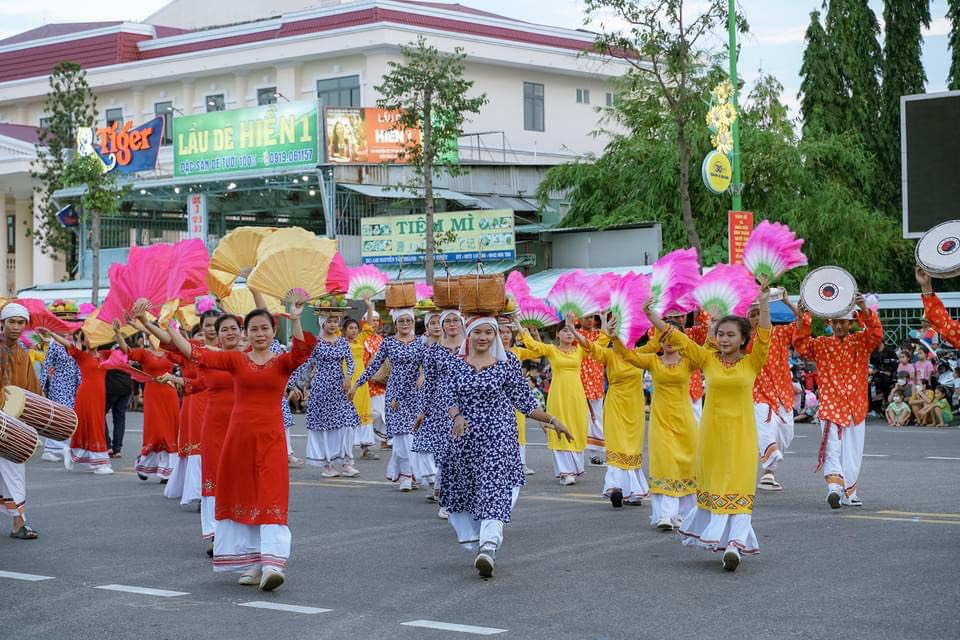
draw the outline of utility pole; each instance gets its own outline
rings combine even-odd
[[[733,141],[732,158],[732,183],[730,188],[732,193],[732,210],[737,211],[742,211],[742,192],[739,123],[740,119],[738,97],[739,93],[737,69],[736,20],[735,0],[729,0],[728,17],[729,45],[729,75],[732,88],[731,101],[737,115],[731,127],[731,132]]]

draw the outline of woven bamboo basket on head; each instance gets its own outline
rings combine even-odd
[[[459,284],[460,278],[447,275],[446,277],[436,278],[433,286],[434,302],[437,307],[444,309],[454,309],[459,307],[460,303],[460,293]]]
[[[505,303],[504,279],[500,274],[488,275],[479,273],[459,277],[459,294],[460,310],[467,314],[496,314],[503,310]]]
[[[385,293],[385,298],[386,306],[391,309],[411,308],[416,306],[417,302],[416,295],[416,290],[414,281],[402,280],[398,280],[387,283]]]

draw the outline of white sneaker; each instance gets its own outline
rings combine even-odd
[[[533,475],[536,473],[535,470],[527,466],[525,466],[524,471],[524,475]]]
[[[441,519],[447,520],[449,519],[449,515],[446,509],[442,507],[440,507],[438,513],[438,517]]]
[[[674,526],[672,520],[668,517],[663,517],[658,520],[655,526],[660,531],[668,532],[673,530]]]
[[[93,474],[98,475],[112,475],[115,471],[109,466],[99,466],[93,470]]]
[[[356,477],[361,473],[351,464],[344,464],[342,467],[342,475],[349,478]]]
[[[285,575],[280,571],[275,570],[271,571],[264,571],[259,584],[259,589],[263,591],[271,591],[281,586],[285,581]]]
[[[50,452],[44,452],[41,457],[41,460],[49,462],[61,462],[62,458]]]
[[[563,486],[568,486],[576,484],[576,480],[575,476],[571,475],[565,475],[560,478],[560,484]]]
[[[333,466],[329,465],[325,465],[320,475],[327,478],[338,477],[341,475]]]
[[[408,492],[412,490],[412,479],[404,477],[400,481],[400,492]]]
[[[723,568],[728,571],[735,571],[739,564],[741,559],[740,552],[736,547],[728,546],[723,556],[722,561]]]
[[[63,462],[64,466],[67,471],[72,471],[74,467],[74,463],[71,456],[70,449],[66,447],[63,451]]]
[[[262,575],[261,569],[257,568],[258,569],[249,570],[243,573],[240,577],[238,581],[240,585],[259,585]]]

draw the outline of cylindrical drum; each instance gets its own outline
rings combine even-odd
[[[855,279],[844,269],[834,266],[824,266],[809,272],[803,281],[800,288],[800,299],[809,311],[815,315],[826,319],[840,318],[850,312],[855,306],[857,287]]]
[[[937,225],[926,232],[916,245],[916,260],[919,265],[932,276],[938,278],[951,278],[960,275],[960,220],[952,220]]]
[[[29,460],[40,445],[40,440],[36,430],[6,413],[0,412],[0,457],[15,463],[24,463]]]
[[[78,425],[77,415],[72,409],[56,403],[46,398],[16,386],[8,386],[4,388],[5,401],[3,411],[32,427],[43,437],[58,441],[68,440],[72,436]]]

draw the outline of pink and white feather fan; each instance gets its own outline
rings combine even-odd
[[[386,285],[389,280],[389,276],[372,265],[364,265],[350,270],[349,284],[348,289],[348,298],[356,300],[360,300],[367,296],[373,297],[385,291]]]
[[[529,296],[517,300],[518,309],[515,318],[520,325],[529,328],[543,329],[559,323],[560,319],[555,311],[551,306],[540,299]]]
[[[521,272],[517,271],[513,271],[509,273],[505,282],[505,293],[516,301],[530,297],[530,290],[525,278]]]
[[[731,315],[744,316],[756,299],[760,289],[754,277],[745,266],[738,264],[721,264],[716,266],[703,278],[693,291],[693,296],[703,310],[715,318]]]
[[[417,301],[420,302],[426,300],[432,300],[433,294],[433,287],[425,283],[417,282],[415,284],[415,290]]]
[[[752,231],[743,250],[743,263],[751,273],[758,278],[765,276],[770,283],[782,277],[787,271],[797,267],[807,265],[807,259],[801,250],[805,240],[796,238],[796,234],[784,224],[764,220]]]
[[[610,313],[616,322],[617,337],[624,345],[631,347],[647,332],[651,325],[644,310],[646,303],[650,296],[650,287],[649,280],[645,275],[630,273],[620,276],[610,289],[609,302]]]
[[[684,311],[693,310],[686,307],[691,306],[688,296],[696,286],[700,279],[700,269],[696,248],[674,250],[659,259],[653,266],[650,282],[650,297],[654,302],[653,309],[657,314],[662,316],[669,310],[676,309]]]
[[[546,301],[556,309],[561,317],[565,317],[568,313],[580,318],[598,313],[605,308],[606,291],[599,291],[597,278],[588,276],[579,270],[561,275],[556,281],[547,296]]]

